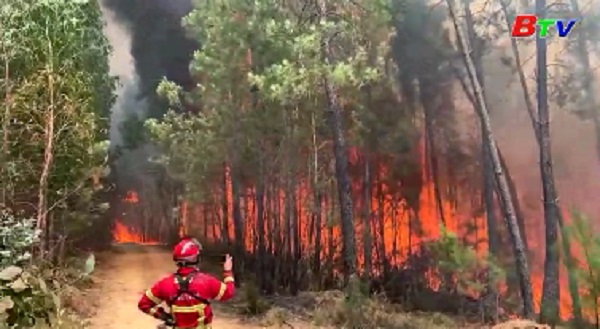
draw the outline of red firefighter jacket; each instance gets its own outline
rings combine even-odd
[[[233,276],[231,272],[225,272],[223,282],[210,275],[199,272],[195,268],[183,267],[176,272],[158,281],[142,296],[138,304],[140,310],[161,320],[166,312],[159,304],[165,302],[169,307],[177,328],[193,328],[202,327],[211,323],[213,315],[209,300],[225,301],[233,297],[235,289]],[[186,281],[181,283],[182,278]],[[183,286],[187,285],[187,290]]]

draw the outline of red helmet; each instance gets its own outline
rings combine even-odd
[[[184,238],[174,247],[173,254],[173,260],[178,263],[185,264],[197,264],[200,259],[200,254],[202,250],[202,246],[196,239],[192,238]]]

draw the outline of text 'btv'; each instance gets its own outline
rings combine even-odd
[[[578,21],[577,19],[565,19],[547,18],[539,19],[536,15],[526,14],[521,14],[516,16],[511,30],[511,36],[520,38],[533,36],[537,30],[537,35],[542,38],[547,36],[550,28],[552,27],[556,30],[558,37],[564,38],[568,36]]]

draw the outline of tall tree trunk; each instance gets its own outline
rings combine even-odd
[[[474,95],[479,105],[476,107],[477,113],[482,123],[482,133],[486,135],[496,182],[499,188],[502,209],[504,213],[506,222],[512,241],[516,262],[516,268],[520,283],[524,317],[530,319],[534,317],[533,297],[528,264],[527,254],[521,235],[507,181],[499,159],[498,150],[493,134],[486,102],[479,79],[477,79],[473,61],[470,55],[467,39],[463,33],[462,29],[456,20],[457,16],[453,0],[447,0],[452,17],[454,17],[454,23],[457,33],[458,41],[461,45],[463,50],[462,54],[467,64],[467,71],[469,78],[473,81],[475,86]]]
[[[209,233],[209,217],[210,219],[209,211],[208,206],[209,208],[209,203],[205,203],[202,205],[203,219],[203,234],[204,234],[203,238],[208,241]],[[161,222],[163,222],[162,219]]]
[[[297,294],[297,286],[295,281],[296,275],[296,268],[295,264],[297,260],[295,258],[297,245],[296,244],[296,224],[295,176],[295,168],[293,156],[295,150],[294,139],[294,130],[295,130],[293,118],[287,116],[286,121],[287,131],[286,135],[287,139],[285,154],[286,152],[286,160],[283,164],[283,170],[285,170],[285,207],[286,247],[286,257],[287,277],[291,295]]]
[[[545,227],[545,257],[543,286],[540,315],[540,322],[555,325],[559,318],[559,257],[557,245],[558,231],[558,218],[560,214],[558,206],[558,199],[554,181],[551,152],[550,125],[547,92],[547,40],[537,35],[536,39],[537,69],[537,92],[539,136],[539,149],[540,169],[543,195]],[[536,14],[540,19],[546,17],[546,0],[536,0]]]
[[[45,139],[44,158],[41,175],[39,181],[37,219],[37,228],[42,232],[40,249],[42,258],[48,250],[48,208],[47,204],[48,190],[48,182],[53,160],[54,145],[55,101],[55,90],[54,73],[50,64],[48,75],[48,82],[49,104],[45,118],[45,130],[44,135]],[[52,54],[52,47],[50,43],[50,54]]]
[[[211,236],[213,243],[218,243],[218,238],[217,240],[218,235],[217,228],[220,222],[219,217],[218,211],[214,203],[211,203],[211,208],[213,209],[211,219],[211,232],[212,236]]]
[[[383,195],[381,183],[381,173],[377,165],[377,176],[375,179],[375,184],[377,184],[377,188],[375,192],[377,196],[377,212],[375,215],[377,218],[377,231],[378,235],[377,240],[378,241],[377,248],[377,258],[380,262],[379,266],[383,274],[383,279],[387,278],[388,273],[388,269],[386,256],[385,243],[385,227],[383,211]]]
[[[10,65],[6,47],[4,43],[2,43],[2,52],[4,56],[4,84],[3,88],[5,89],[4,100],[4,113],[2,117],[2,149],[0,155],[0,209],[4,207],[8,208],[8,189],[10,182],[8,175],[7,167],[9,158],[9,133],[11,117],[11,98]],[[0,22],[0,29],[2,28]]]
[[[231,170],[230,165],[229,167],[226,162],[223,165],[223,184],[222,191],[223,189],[222,202],[222,214],[223,212],[222,219],[222,242],[227,245],[231,244],[229,237],[229,199],[228,195],[229,187],[229,180],[231,177]]]
[[[274,285],[273,268],[271,260],[274,252],[273,248],[274,244],[274,226],[273,221],[275,217],[274,210],[274,202],[275,194],[273,191],[274,179],[270,179],[265,182],[265,216],[266,242],[265,260],[263,260],[265,277],[263,280],[264,285],[263,289],[266,294],[270,294],[274,292]]]
[[[353,221],[353,204],[351,194],[351,184],[348,169],[348,163],[342,119],[341,108],[338,97],[339,97],[337,88],[325,73],[322,80],[325,90],[327,102],[326,114],[330,125],[333,138],[336,177],[338,190],[338,196],[340,205],[341,217],[342,239],[343,239],[342,250],[344,269],[344,273],[346,280],[356,273],[356,256],[355,235]],[[326,36],[321,44],[321,51],[326,66],[332,65],[334,61],[331,50],[331,36]],[[321,18],[326,19],[327,11],[327,0],[318,0]]]
[[[580,26],[577,31],[577,36],[575,40],[576,54],[581,65],[582,65],[583,85],[583,89],[585,97],[585,110],[590,112],[594,123],[596,142],[596,151],[599,162],[600,160],[600,109],[597,105],[596,94],[597,92],[595,84],[594,69],[591,64],[588,51],[586,33],[586,29]],[[579,6],[578,0],[570,0],[571,7],[575,16],[581,19],[583,16]]]
[[[238,161],[235,161],[232,167],[231,181],[232,197],[232,202],[234,233],[234,248],[235,256],[234,260],[235,264],[234,267],[236,270],[236,285],[239,285],[243,280],[241,273],[243,273],[245,248],[244,231],[241,207],[241,190],[238,165]]]
[[[490,255],[497,255],[499,248],[499,243],[498,232],[496,227],[497,221],[495,217],[494,204],[494,179],[493,166],[489,154],[489,142],[484,136],[483,141],[482,150],[483,170],[482,168],[483,181],[483,202],[485,210],[489,251]]]
[[[501,166],[506,176],[507,181],[509,190],[511,194],[512,199],[515,210],[515,213],[523,241],[526,250],[528,250],[527,232],[525,222],[525,218],[522,209],[520,201],[518,197],[518,192],[516,186],[512,177],[510,169],[507,164],[503,155],[502,151],[498,148],[498,153],[500,161]]]
[[[580,327],[583,321],[583,317],[581,307],[581,300],[579,294],[579,286],[576,274],[573,270],[574,263],[573,254],[571,250],[571,243],[567,234],[563,234],[561,242],[567,268],[567,275],[569,283],[569,290],[573,307],[573,318]],[[531,122],[538,146],[539,148],[540,134],[538,122],[527,84],[527,79],[521,63],[521,56],[516,38],[511,38],[511,47],[525,102],[525,106]],[[514,11],[510,9],[509,4],[504,0],[500,2],[506,23],[506,26],[510,26],[514,16]],[[586,69],[584,74],[590,73],[589,59],[585,45],[585,41],[580,45],[581,37],[577,40],[579,50],[583,44],[582,63]],[[592,103],[590,109],[597,118],[598,112],[595,108],[595,103],[594,99],[595,95],[593,87],[585,83],[588,88]],[[576,16],[581,16],[578,5],[577,0],[572,0],[571,5]],[[596,127],[596,135],[597,145],[599,145],[600,135],[600,121],[594,120]],[[559,208],[558,224],[560,228],[564,227],[562,216]],[[593,74],[583,82],[591,81],[593,85]],[[597,152],[600,156],[600,151]]]
[[[493,210],[494,201],[493,190],[496,186],[493,182],[493,176],[491,171],[487,174],[487,184],[485,180],[486,174],[486,168],[492,170],[489,154],[488,142],[485,134],[481,134],[482,142],[483,158],[482,156],[483,168],[484,186],[483,190],[488,224],[492,223],[488,221],[493,219],[494,215]],[[499,158],[503,170],[505,174],[515,210],[516,215],[524,245],[526,250],[528,250],[528,243],[525,229],[524,218],[521,208],[516,187],[513,181],[508,167],[500,149],[498,149]],[[474,28],[475,24],[470,7],[470,0],[463,0],[463,7],[464,11],[468,37],[471,45],[481,45],[481,44]],[[478,47],[472,46],[474,55],[472,56],[475,73],[481,85],[483,94],[485,99],[485,79],[483,66],[482,62],[483,50]],[[470,101],[474,107],[479,106],[474,96],[474,81],[469,79],[471,90],[469,90],[465,82],[462,86]],[[496,231],[496,237],[488,237],[495,240],[499,243]],[[461,51],[466,51],[461,47]],[[466,67],[466,61],[463,61]],[[492,189],[486,191],[489,187]]]
[[[314,196],[315,200],[315,209],[313,215],[315,218],[315,235],[313,265],[313,271],[316,278],[320,277],[321,273],[321,255],[323,247],[322,244],[322,232],[323,228],[322,221],[322,208],[323,196],[321,191],[316,191]]]
[[[313,197],[313,211],[312,215],[314,219],[314,227],[315,233],[314,244],[313,271],[315,278],[319,278],[321,271],[321,261],[322,239],[322,204],[323,200],[321,183],[319,181],[319,153],[317,141],[317,136],[315,115],[314,112],[311,116],[312,139],[313,157],[313,179],[312,183]]]
[[[499,243],[498,238],[498,233],[496,229],[496,223],[494,207],[494,188],[495,186],[493,172],[493,167],[491,161],[488,136],[482,133],[482,154],[481,158],[483,164],[482,169],[483,193],[482,197],[485,210],[489,250],[490,254],[495,255],[498,250]],[[479,45],[474,22],[470,8],[471,0],[463,0],[463,4],[468,37],[471,45]],[[483,51],[478,47],[473,46],[473,62],[477,78],[481,84],[482,92],[485,97],[485,80],[482,62],[482,55]],[[475,101],[472,106],[479,106]],[[507,181],[511,176],[507,174]],[[471,80],[472,89],[475,89]],[[482,124],[481,128],[483,132],[484,128]],[[506,173],[506,169],[503,165],[503,169]],[[511,196],[514,192],[511,189]],[[521,227],[521,233],[523,234],[523,230]],[[526,238],[524,242],[526,245]]]
[[[295,194],[296,186],[295,178],[293,174],[290,178],[290,205],[289,203],[290,211],[290,236],[289,236],[291,248],[290,258],[291,262],[290,277],[290,294],[294,296],[299,292],[299,286],[297,281],[298,275],[298,264],[300,260],[299,256],[300,245],[299,247],[300,242],[298,238],[298,221],[296,193]]]
[[[272,218],[273,228],[273,235],[274,235],[272,247],[272,254],[276,260],[274,264],[273,273],[273,288],[281,277],[280,272],[281,263],[279,260],[283,258],[284,252],[284,246],[282,241],[281,220],[281,195],[279,187],[282,186],[281,183],[282,178],[278,177],[276,185],[275,181],[272,187],[272,199],[274,203],[273,220]]]
[[[536,122],[537,122],[533,102],[529,93],[529,89],[527,85],[527,79],[523,68],[519,49],[516,38],[511,38],[511,47],[519,80],[523,94],[526,107],[536,138],[536,140],[539,140],[539,131]],[[501,0],[500,3],[504,15],[507,28],[510,28],[515,15],[509,6],[508,0]]]
[[[295,124],[299,121],[298,114],[298,108],[295,108],[292,112],[291,137],[290,158],[290,188],[291,196],[290,200],[291,212],[291,232],[290,239],[292,239],[292,252],[291,257],[292,261],[290,293],[295,296],[299,291],[299,264],[301,260],[300,232],[300,222],[297,198],[298,183],[297,179],[297,165],[294,157],[295,152],[293,151],[298,149],[296,133],[297,128]]]
[[[511,194],[516,216],[525,248],[528,250],[528,243],[523,213],[521,209],[518,193],[508,166],[500,149],[498,149],[498,153],[501,165],[506,177],[510,193]],[[467,31],[471,45],[477,45],[481,44],[474,28],[475,24],[469,6],[470,0],[463,0]],[[482,90],[485,98],[485,80],[482,62],[483,50],[477,48],[473,50],[474,54],[473,58],[473,62],[476,74],[482,86]],[[484,171],[487,165],[491,171],[490,157],[486,154],[490,152],[487,146],[486,136],[482,133],[482,147],[484,152],[484,158],[482,158]],[[489,211],[493,211],[493,191],[485,191],[486,187],[484,185],[484,194],[488,194],[483,200],[487,200],[486,211],[487,216],[495,216]],[[479,106],[474,98],[470,97],[473,106]],[[474,82],[470,80],[472,89],[474,90]],[[494,188],[495,184],[491,183],[491,187]],[[464,92],[472,95],[468,90]],[[498,240],[498,236],[492,238]]]
[[[572,302],[572,310],[574,322],[574,326],[577,328],[582,328],[585,324],[583,318],[581,302],[579,292],[579,287],[577,275],[577,264],[572,253],[569,233],[565,234],[565,229],[562,214],[559,213],[558,222],[559,227],[562,239],[561,239],[564,256],[565,265],[567,270],[567,275],[570,295]]]
[[[572,301],[573,317],[578,325],[582,325],[582,313],[580,297],[578,289],[578,281],[574,271],[572,269],[574,262],[573,255],[570,246],[570,240],[567,234],[563,234],[561,242],[566,264],[568,269],[568,275],[569,289]],[[580,60],[584,68],[584,86],[592,98],[589,109],[593,111],[597,142],[597,152],[600,157],[600,119],[600,116],[595,105],[595,90],[593,87],[593,77],[589,63],[589,59],[583,35],[580,35],[577,41],[577,47],[581,55]],[[526,78],[522,65],[521,57],[516,38],[511,38],[511,47],[521,87],[524,97],[525,103],[536,138],[538,146],[541,139],[538,123],[538,119],[535,113],[533,102],[530,96]],[[510,26],[515,15],[513,10],[511,10],[507,1],[503,0],[501,4],[505,19],[506,26]],[[581,16],[578,5],[577,0],[570,0],[573,10],[577,16]],[[560,228],[564,227],[562,217],[562,213],[559,209],[558,224]],[[579,33],[583,33],[581,29]]]
[[[436,106],[436,94],[432,88],[437,84],[429,78],[421,78],[419,81],[421,91],[420,94],[421,103],[424,109],[425,133],[425,149],[428,177],[432,180],[433,186],[434,197],[439,218],[442,224],[446,225],[445,215],[443,209],[442,199],[439,181],[439,170],[435,139],[434,115]]]
[[[336,191],[334,185],[330,183],[329,186],[328,206],[327,227],[328,234],[327,239],[328,246],[327,263],[327,272],[325,280],[326,282],[325,288],[329,288],[329,282],[333,282],[334,270],[334,261],[337,250],[335,242],[335,234],[334,230],[335,224],[335,209],[337,205],[336,202]]]
[[[259,174],[257,178],[256,185],[255,203],[256,205],[256,222],[257,248],[256,273],[262,273],[266,274],[267,272],[265,268],[266,250],[265,245],[265,212],[264,210],[265,200],[264,164],[263,155],[259,155]],[[265,290],[265,281],[269,279],[264,277],[267,275],[259,275],[257,278],[259,287]]]
[[[292,208],[292,204],[291,179],[288,166],[286,170],[284,192],[285,190],[284,217],[284,223],[285,231],[283,239],[284,239],[284,253],[285,265],[284,263],[285,272],[286,284],[289,284],[291,275],[290,264],[293,252],[292,239],[292,230],[291,217],[293,212]],[[284,163],[284,167],[287,165]],[[290,163],[286,161],[288,164]]]
[[[489,254],[493,256],[498,256],[499,244],[499,234],[497,230],[497,222],[494,207],[494,183],[493,168],[490,157],[489,141],[485,135],[482,135],[482,156],[483,166],[482,170],[483,190],[482,197],[485,211]],[[485,314],[492,318],[494,322],[498,322],[498,315],[496,302],[498,299],[498,292],[495,285],[496,283],[491,281],[491,276],[489,276],[490,280],[488,280],[486,288],[485,305]]]
[[[383,192],[383,184],[381,181],[381,173],[378,169],[377,176],[377,189],[378,211],[377,215],[378,219],[379,237],[380,241],[379,250],[380,260],[382,263],[383,277],[387,278],[390,273],[390,268],[389,263],[387,257],[387,250],[385,242],[386,235],[385,232],[385,202]],[[409,222],[409,254],[410,252],[410,242],[411,244],[410,235],[411,234],[410,227],[410,219]]]
[[[371,191],[372,183],[371,176],[370,159],[369,155],[365,155],[364,160],[363,190],[363,241],[364,263],[364,275],[365,280],[369,280],[371,275],[372,265],[372,248],[371,225]]]
[[[598,159],[600,160],[600,109],[597,105],[594,71],[591,66],[587,45],[587,39],[585,35],[585,29],[579,28],[576,40],[576,49],[580,64],[582,65],[583,77],[583,87],[586,97],[586,110],[591,111],[595,129],[596,143],[596,151]],[[570,247],[571,243],[568,234],[562,234],[562,244],[568,276],[569,284],[569,288],[572,300],[573,316],[577,327],[583,326],[583,321],[580,297],[579,294],[577,277],[574,269],[575,261]],[[570,0],[571,7],[576,17],[582,18],[582,13],[579,6],[578,0]],[[562,212],[559,211],[558,223],[561,229],[564,228],[562,216]]]

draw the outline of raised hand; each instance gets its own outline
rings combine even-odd
[[[229,272],[232,271],[233,263],[233,257],[229,254],[228,253],[225,257],[225,261],[223,267],[223,268],[225,272]]]

